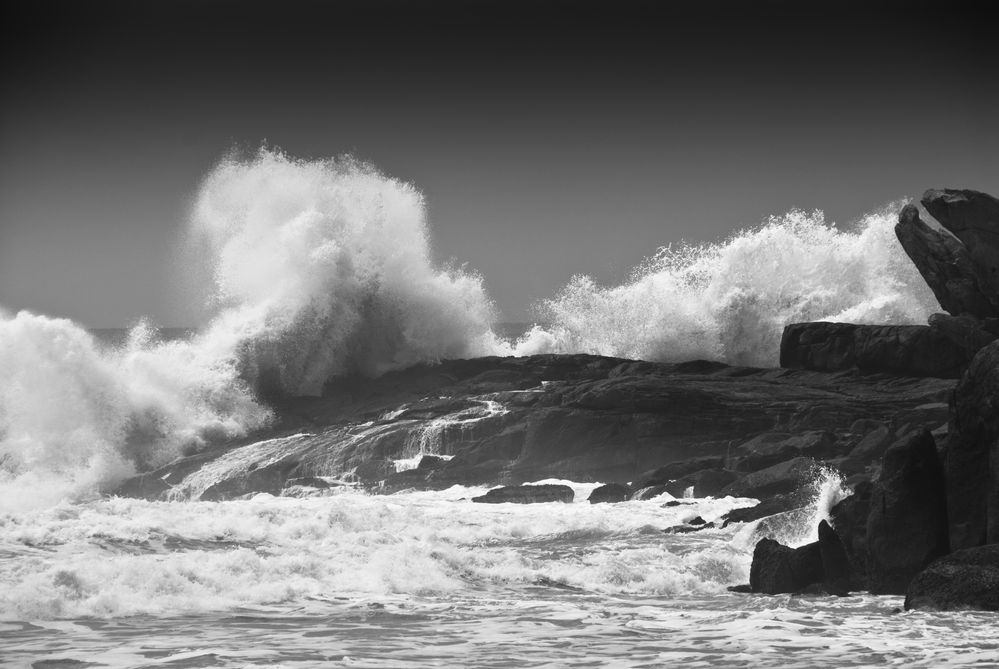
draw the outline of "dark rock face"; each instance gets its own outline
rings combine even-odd
[[[829,590],[844,593],[857,588],[855,574],[844,546],[838,533],[823,519],[818,525],[818,542],[823,570],[823,579]]]
[[[704,457],[698,457],[672,462],[644,474],[637,479],[642,482],[639,487],[644,487],[664,484],[701,470],[724,468],[726,458],[722,456],[708,456]]]
[[[565,485],[545,484],[543,485],[532,485],[510,486],[498,488],[489,491],[484,495],[472,498],[471,502],[482,503],[516,503],[521,504],[555,502],[570,503],[575,499],[573,489]]]
[[[969,548],[988,542],[999,542],[999,341],[985,347],[974,358],[967,372],[959,382],[953,396],[953,415],[944,458],[951,545],[953,549]]]
[[[967,247],[959,240],[951,235],[934,229],[921,220],[917,208],[913,205],[906,205],[899,214],[899,223],[894,227],[897,238],[934,294],[943,309],[953,315],[968,314],[981,318],[999,316],[999,311],[980,286],[976,270]]]
[[[853,369],[915,377],[958,378],[969,360],[967,351],[937,330],[929,326],[911,325],[858,325],[845,323],[810,322],[791,324],[785,327],[780,347],[780,363],[782,367],[830,372]]]
[[[867,580],[861,577],[866,574],[867,564],[867,525],[873,488],[873,484],[867,479],[852,485],[853,494],[840,501],[830,510],[831,524],[841,540],[851,565],[851,570],[858,580]]]
[[[999,200],[987,194],[971,190],[943,189],[931,189],[924,192],[921,202],[928,212],[963,243],[975,267],[978,283],[994,305],[999,301]]]
[[[770,539],[765,538],[760,540],[755,547],[750,575],[750,586],[753,592],[773,594],[798,592],[810,585],[824,580],[824,576],[819,543],[817,542],[795,549],[790,548]]]
[[[739,446],[736,450],[739,455],[735,459],[735,470],[754,472],[800,456],[823,458],[834,455],[837,450],[836,438],[831,432],[823,430],[792,434],[775,432],[765,433]]]
[[[592,504],[599,503],[614,503],[628,500],[632,492],[630,487],[624,484],[618,483],[611,483],[595,488],[591,493],[587,500]]]
[[[736,473],[723,469],[706,469],[689,474],[665,485],[666,492],[676,497],[683,497],[688,489],[692,488],[691,497],[701,498],[711,496],[718,496],[724,488],[739,478]]]
[[[723,488],[720,494],[738,497],[750,497],[760,499],[764,499],[771,496],[792,493],[812,478],[818,468],[818,463],[813,459],[805,457],[799,457],[747,475]]]
[[[261,491],[280,492],[289,478],[316,477],[350,479],[384,492],[412,487],[445,488],[455,484],[516,484],[554,477],[581,480],[641,481],[642,473],[659,467],[662,483],[689,476],[696,495],[721,494],[718,486],[731,483],[724,462],[753,454],[735,447],[768,432],[786,436],[758,441],[762,458],[792,454],[796,435],[831,433],[837,437],[829,452],[842,453],[857,437],[843,433],[844,426],[894,417],[897,422],[935,428],[936,415],[924,407],[944,404],[954,384],[940,379],[892,378],[854,373],[829,374],[804,370],[742,368],[703,362],[676,364],[640,362],[583,355],[443,361],[438,365],[421,365],[380,377],[327,385],[326,396],[274,400],[279,422],[273,429],[178,460],[123,485],[119,493],[158,499],[177,495],[198,500],[204,492],[191,485],[190,475],[212,461],[222,477],[211,494],[220,499]],[[416,469],[395,473],[395,460],[411,455],[414,441],[430,439],[430,451],[453,456],[449,461],[429,457]],[[221,465],[237,448],[247,468],[227,470]],[[817,453],[830,445],[821,437]],[[780,487],[759,495],[781,493]]]
[[[957,551],[932,563],[911,582],[906,593],[905,609],[974,610],[999,611],[999,543]]]
[[[892,447],[885,453],[880,478],[874,483],[867,525],[867,569],[870,592],[882,594],[902,594],[914,576],[933,560],[948,552],[947,510],[943,471],[937,455],[935,441],[930,433],[924,431],[912,440]]]

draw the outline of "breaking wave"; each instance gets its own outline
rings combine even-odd
[[[825,223],[823,214],[794,211],[772,218],[759,228],[743,231],[718,244],[666,246],[633,271],[630,281],[618,287],[602,287],[586,276],[574,276],[558,295],[539,304],[540,318],[550,325],[534,328],[518,343],[518,351],[581,352],[658,361],[717,360],[733,364],[773,366],[778,362],[780,337],[786,324],[807,321],[835,321],[861,323],[924,323],[929,314],[939,309],[932,294],[896,240],[893,229],[901,203],[895,203],[866,216],[849,231]]]
[[[541,322],[518,340],[503,340],[490,329],[498,315],[477,273],[433,263],[423,197],[413,186],[385,176],[371,166],[350,159],[302,161],[265,148],[248,158],[226,157],[206,177],[193,204],[189,234],[214,271],[209,290],[216,314],[205,328],[183,340],[163,342],[152,327],[140,323],[121,347],[105,347],[75,323],[25,312],[0,317],[0,507],[36,506],[67,497],[77,498],[223,438],[234,438],[265,426],[272,416],[262,399],[271,394],[317,395],[330,378],[343,375],[376,375],[424,361],[490,355],[579,352],[668,361],[706,358],[742,364],[769,365],[777,362],[779,337],[786,322],[809,320],[904,323],[921,322],[934,310],[934,298],[894,239],[892,225],[897,205],[869,216],[848,232],[826,224],[821,215],[792,212],[717,244],[663,248],[639,267],[624,286],[600,287],[587,277],[575,276],[560,293],[539,305]]]

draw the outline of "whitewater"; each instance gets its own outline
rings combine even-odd
[[[152,502],[106,496],[125,478],[236,438],[248,442],[275,419],[269,402],[282,395],[320,395],[327,380],[369,376],[448,358],[581,352],[662,361],[708,360],[773,367],[785,323],[809,320],[921,324],[936,308],[934,298],[893,237],[895,202],[844,229],[826,222],[820,212],[791,211],[712,244],[666,246],[654,253],[620,286],[600,286],[587,276],[572,277],[562,291],[537,305],[539,323],[514,340],[493,332],[499,316],[478,273],[434,262],[424,198],[417,189],[354,159],[303,161],[266,148],[251,156],[228,156],[206,175],[192,206],[188,243],[212,270],[211,320],[195,332],[173,339],[142,322],[120,343],[108,344],[72,321],[26,311],[0,314],[0,661],[5,666],[559,666],[640,666],[871,665],[940,666],[992,662],[999,647],[978,614],[898,613],[900,597],[761,597],[731,594],[726,587],[746,582],[757,523],[683,534],[665,532],[699,515],[709,522],[753,499],[692,499],[664,507],[671,497],[596,506],[584,502],[595,483],[572,483],[575,504],[483,505],[469,502],[483,487],[373,495],[345,483],[312,496],[257,496],[241,500]],[[768,529],[794,544],[804,543],[833,500],[846,493],[834,476],[820,481],[811,515],[769,521]]]

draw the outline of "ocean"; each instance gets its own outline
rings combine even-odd
[[[90,331],[75,322],[29,312],[0,313],[0,665],[12,667],[285,667],[840,666],[999,666],[993,615],[972,613],[900,612],[900,597],[757,596],[728,592],[728,587],[746,582],[759,522],[678,534],[670,530],[699,515],[709,522],[752,499],[658,499],[596,505],[584,501],[596,482],[574,483],[575,503],[482,505],[469,501],[485,487],[373,494],[350,484],[349,470],[324,473],[345,483],[326,490],[212,502],[177,496],[170,502],[111,497],[122,480],[235,439],[249,444],[276,419],[268,397],[320,395],[329,380],[367,377],[448,358],[581,352],[660,361],[701,359],[774,367],[783,325],[808,320],[920,324],[936,309],[932,295],[893,238],[894,204],[844,229],[825,223],[820,213],[790,212],[714,244],[662,247],[621,286],[600,286],[581,276],[538,306],[538,324],[501,327],[480,275],[433,262],[422,196],[416,189],[354,162],[298,161],[266,149],[251,161],[225,160],[205,178],[188,231],[214,270],[214,318],[198,329],[160,330],[145,322],[125,331]],[[848,493],[834,477],[819,481],[814,514],[767,521],[767,532],[795,546],[808,541],[832,498]]]

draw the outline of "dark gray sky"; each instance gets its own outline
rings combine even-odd
[[[0,113],[0,305],[71,317],[94,327],[122,325],[144,314],[164,325],[188,325],[201,315],[200,304],[177,289],[177,249],[188,205],[201,177],[233,146],[255,149],[262,141],[302,158],[351,153],[420,188],[426,195],[436,258],[462,261],[484,274],[487,287],[508,320],[526,319],[531,302],[549,296],[577,272],[615,283],[660,245],[679,240],[713,240],[793,207],[823,210],[841,225],[890,200],[946,185],[999,192],[999,48],[983,8],[963,2],[721,2],[685,3],[643,2],[437,2],[370,0],[359,2],[143,1],[4,3]]]

